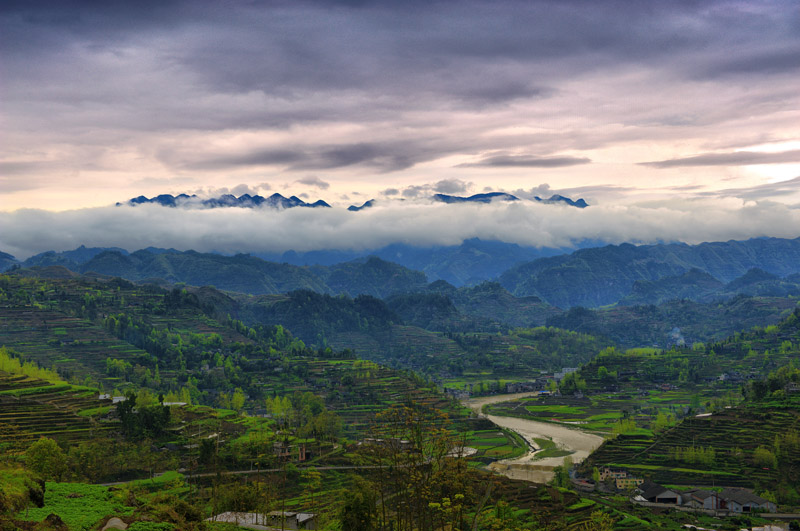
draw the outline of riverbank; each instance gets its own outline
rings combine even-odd
[[[574,463],[579,463],[603,442],[603,437],[561,425],[518,418],[492,415],[484,415],[490,420],[499,426],[513,430],[526,440],[532,448],[522,457],[491,463],[490,468],[510,478],[542,483],[552,480],[554,468],[563,464],[564,457],[555,457],[533,460],[538,449],[535,440],[537,438],[551,439],[559,448],[572,452],[570,456]],[[484,405],[513,400],[532,395],[534,393],[517,393],[465,399],[462,403],[480,415]]]

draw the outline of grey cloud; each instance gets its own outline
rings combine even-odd
[[[238,196],[245,194],[253,195],[257,195],[258,193],[257,187],[253,188],[246,184],[240,184],[230,189],[231,194]]]
[[[324,181],[316,176],[311,176],[295,181],[297,183],[303,184],[321,189],[321,190],[325,190],[329,189],[330,185],[329,183]]]
[[[734,166],[764,164],[774,164],[800,162],[800,150],[791,150],[793,151],[777,152],[773,153],[741,151],[724,153],[707,153],[690,157],[640,163],[641,165],[659,168],[688,167],[699,166]]]
[[[215,156],[194,159],[195,154],[166,151],[161,153],[160,158],[164,163],[173,166],[196,170],[213,170],[240,167],[273,165],[284,166],[293,171],[312,170],[329,170],[352,166],[363,166],[385,172],[397,171],[408,168],[420,162],[434,158],[453,149],[443,144],[439,147],[425,146],[423,142],[398,141],[381,143],[362,143],[316,146],[307,148],[285,149],[262,149],[240,154]],[[186,162],[190,156],[193,160]]]
[[[712,69],[710,73],[717,74],[759,74],[782,73],[790,72],[800,69],[800,42],[796,42],[792,48],[775,51],[759,52],[743,57],[723,62],[716,68]]]
[[[52,167],[54,163],[42,161],[0,161],[0,175],[28,175],[38,173]]]
[[[710,195],[717,195],[723,197],[736,197],[749,200],[769,199],[784,196],[790,196],[796,194],[800,188],[800,176],[788,180],[749,187],[735,188],[724,189],[718,192],[707,192],[699,195],[709,196]]]
[[[87,145],[137,156],[152,166],[160,162],[171,175],[277,165],[289,173],[352,167],[389,173],[452,154],[496,153],[473,166],[493,168],[552,168],[590,162],[576,157],[501,157],[499,150],[548,154],[675,138],[691,138],[697,127],[715,126],[713,134],[744,115],[777,116],[796,108],[796,88],[786,78],[797,70],[800,22],[794,1],[747,3],[730,0],[671,2],[596,1],[417,2],[412,9],[399,2],[241,2],[232,4],[203,0],[136,3],[61,1],[0,3],[4,122],[8,123],[1,156],[41,146],[42,153],[72,153],[72,161],[90,161],[80,149]],[[279,146],[232,154],[205,149],[204,140],[237,131],[289,134],[297,126],[323,127],[329,123],[356,127],[335,146],[330,140],[290,139]],[[631,75],[632,93],[662,94],[646,112],[614,110],[621,95],[603,81],[617,75]],[[673,93],[700,78],[724,83],[699,87],[695,93],[710,103],[701,109],[674,104]],[[523,123],[546,131],[515,136],[483,134]],[[577,114],[590,115],[585,128],[548,123]],[[512,114],[521,103],[543,105],[529,118]],[[33,181],[5,179],[2,190],[33,188]],[[741,95],[716,102],[717,89],[741,89]]]
[[[384,190],[380,193],[386,196],[395,196],[399,194],[400,193],[398,189],[394,188],[389,188]]]
[[[468,190],[473,184],[457,179],[446,179],[438,182],[433,185],[433,189],[437,192],[448,194],[462,194],[467,193]]]
[[[684,185],[682,186],[674,186],[670,187],[671,190],[678,191],[690,191],[699,190],[707,187],[704,185]]]
[[[405,198],[415,198],[419,197],[424,193],[428,193],[431,189],[430,185],[412,185],[407,187],[402,190],[401,195]]]
[[[591,162],[589,158],[573,157],[543,157],[521,156],[499,155],[497,156],[487,157],[476,163],[466,163],[458,165],[457,167],[518,167],[541,168],[554,168],[587,164]]]

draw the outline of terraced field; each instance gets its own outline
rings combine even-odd
[[[116,428],[116,423],[99,422],[92,418],[80,413],[112,404],[109,400],[99,401],[95,390],[88,388],[66,384],[58,384],[0,371],[0,423],[5,429],[0,432],[0,445],[11,445],[18,448],[26,446],[33,440],[46,436],[62,442],[72,442],[91,439]]]
[[[754,457],[757,447],[773,448],[774,436],[800,431],[800,401],[783,405],[772,403],[768,407],[750,406],[728,410],[705,417],[686,418],[681,424],[657,437],[638,435],[622,435],[615,439],[606,441],[589,459],[587,467],[609,465],[626,468],[664,484],[687,485],[714,485],[739,486],[753,488],[776,483],[781,479],[782,473],[797,474],[797,467],[800,462],[800,445],[781,447],[781,469],[757,463]],[[675,449],[688,447],[703,448],[712,447],[716,452],[711,464],[690,463],[674,458]]]
[[[17,306],[5,307],[0,306],[0,344],[13,349],[23,354],[27,360],[35,361],[42,366],[53,367],[63,376],[91,375],[99,380],[105,378],[106,358],[110,357],[134,363],[139,359],[148,356],[146,352],[111,335],[100,326],[88,320],[67,315],[62,312]]]

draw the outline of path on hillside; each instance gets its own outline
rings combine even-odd
[[[483,415],[481,411],[484,405],[509,401],[533,395],[534,393],[517,393],[465,399],[462,403],[480,415],[484,416],[497,425],[515,431],[528,442],[531,447],[536,448],[535,438],[549,438],[559,447],[573,452],[570,457],[578,464],[603,442],[603,437],[561,425],[511,417],[492,415]],[[521,457],[499,461],[491,464],[489,468],[511,478],[543,483],[553,478],[553,469],[563,463],[563,457],[546,458],[534,461],[532,459],[537,450],[531,450]]]

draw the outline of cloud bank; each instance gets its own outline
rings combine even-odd
[[[379,248],[394,242],[402,242],[419,246],[456,245],[468,238],[503,241],[538,247],[569,247],[575,242],[587,239],[610,243],[652,243],[670,241],[693,243],[768,236],[795,238],[800,236],[800,207],[766,201],[748,201],[729,199],[702,199],[623,206],[595,206],[585,209],[525,202],[482,204],[419,204],[385,200],[373,208],[358,212],[349,212],[344,209],[292,209],[283,211],[252,209],[185,210],[149,205],[84,209],[58,212],[27,209],[0,213],[0,250],[22,258],[47,250],[69,250],[83,244],[90,246],[117,246],[132,250],[150,246],[188,250],[226,252],[271,252],[345,249],[358,250]]]

